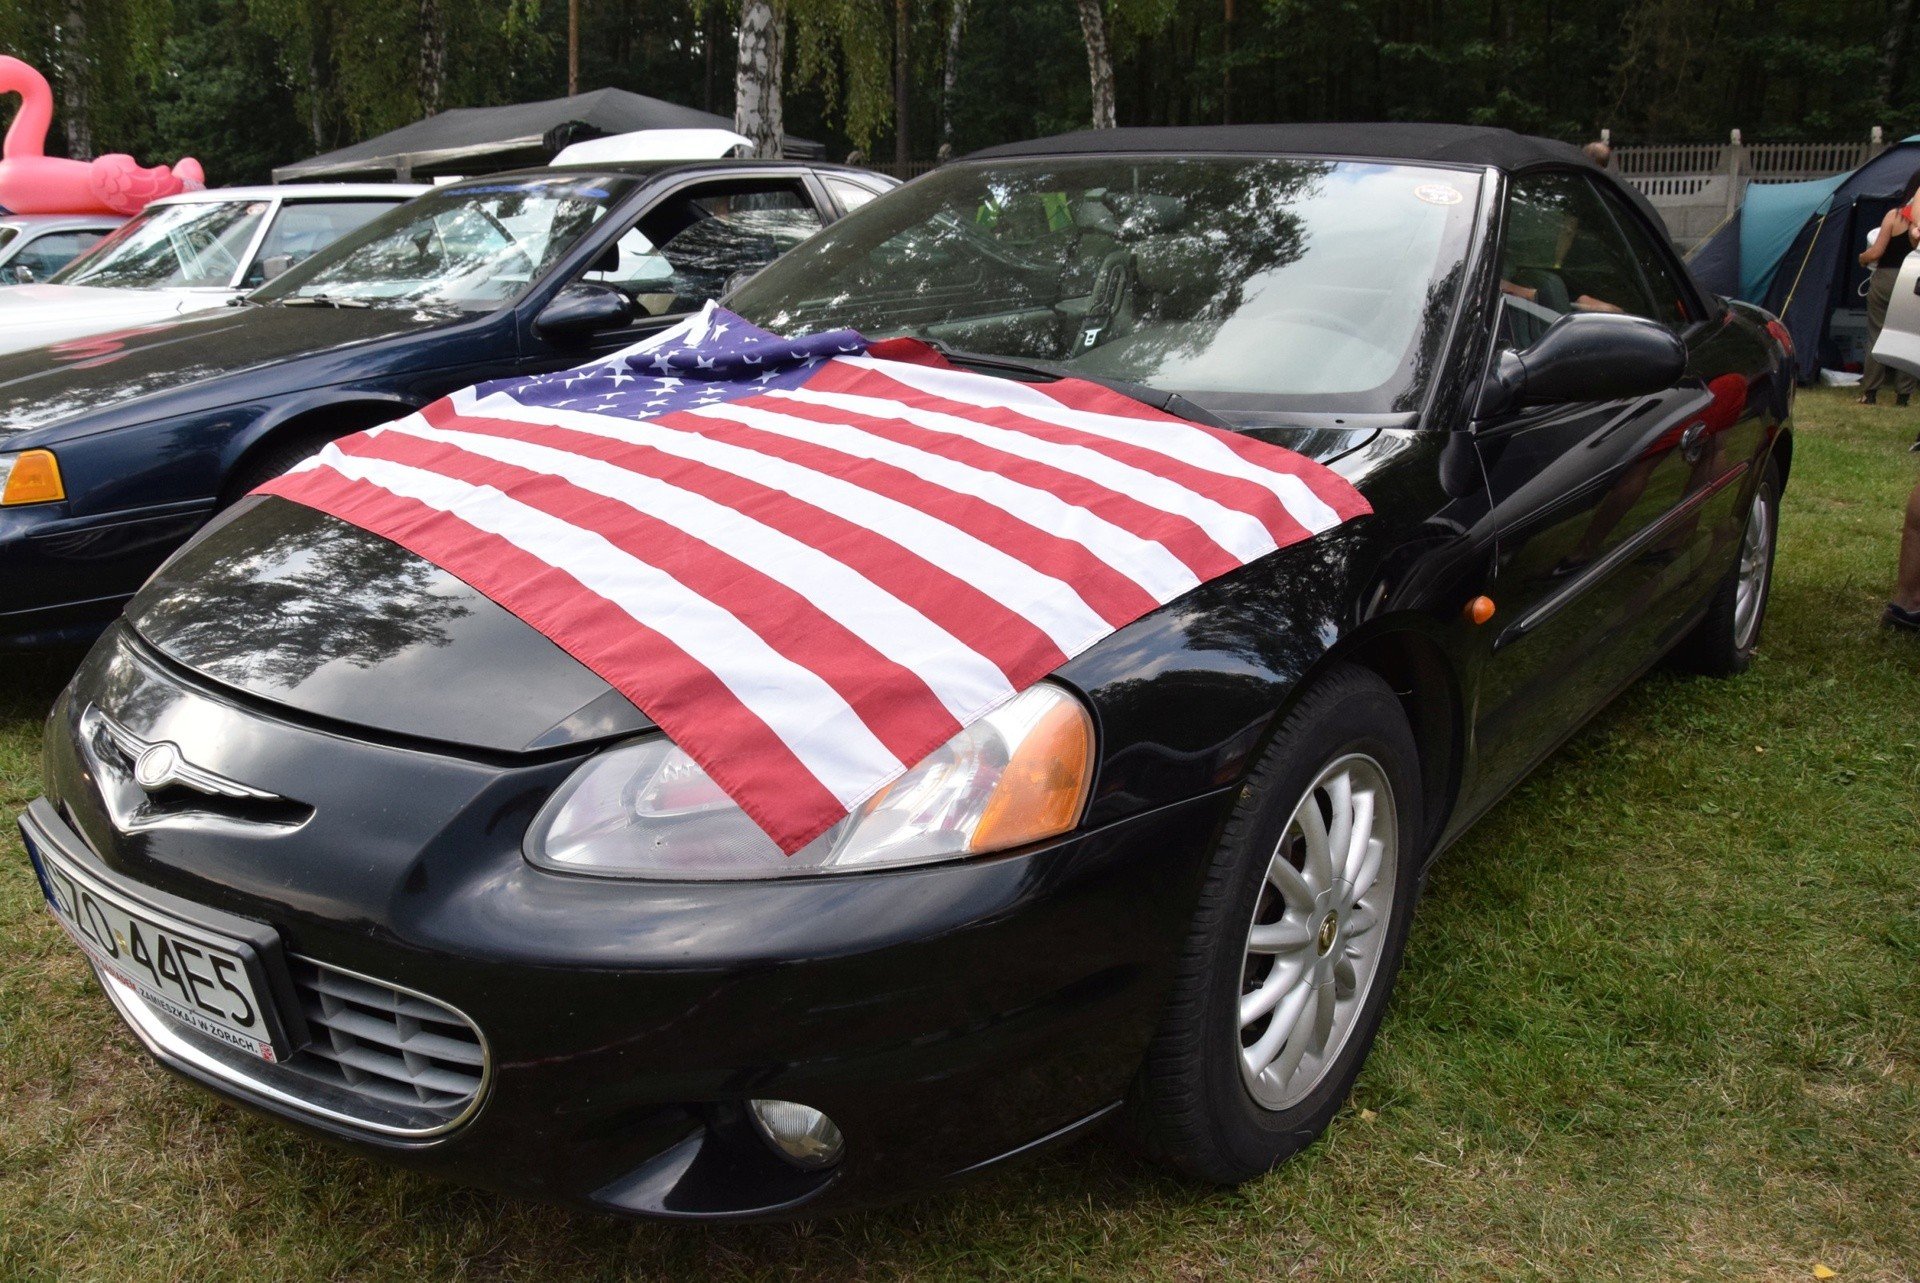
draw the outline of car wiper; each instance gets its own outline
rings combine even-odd
[[[282,306],[321,306],[338,309],[366,309],[374,306],[369,302],[358,298],[338,297],[322,294],[292,296],[277,300]]]
[[[953,348],[940,341],[915,336],[955,365],[991,372],[997,371],[1049,380],[1072,378],[1102,386],[1129,398],[1178,417],[1209,426],[1231,430],[1233,426],[1179,394],[1101,375],[1091,374],[1049,362]]]

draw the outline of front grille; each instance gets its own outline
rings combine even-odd
[[[421,994],[296,956],[288,958],[295,990],[308,1028],[308,1041],[279,1064],[269,1064],[170,1018],[121,985],[101,978],[110,999],[150,1046],[201,1078],[229,1085],[286,1113],[310,1115],[372,1133],[402,1139],[425,1139],[448,1131],[469,1117],[478,1106],[488,1080],[488,1050],[477,1028],[457,1010]]]
[[[458,1012],[424,996],[296,957],[291,960],[292,976],[308,1026],[309,1042],[288,1065],[312,1076],[330,1078],[341,1089],[402,1113],[420,1112],[449,1122],[460,1117],[477,1097],[484,1081],[486,1057],[477,1029]]]

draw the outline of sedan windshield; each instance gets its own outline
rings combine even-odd
[[[424,195],[374,221],[288,271],[249,297],[256,302],[299,302],[444,308],[489,312],[516,299],[633,189],[633,179],[558,177],[447,187]]]
[[[763,327],[790,334],[848,325],[871,337],[914,335],[966,352],[1022,359],[1177,393],[1215,411],[1315,408],[1387,412],[1417,409],[1457,296],[1480,180],[1471,172],[1395,165],[1280,158],[1136,158],[1107,156],[959,165],[937,171],[853,214],[743,285],[728,305]]]
[[[50,279],[51,283],[129,289],[229,287],[238,274],[254,235],[272,202],[263,200],[199,201],[150,207]]]

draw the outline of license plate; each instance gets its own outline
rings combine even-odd
[[[112,890],[97,879],[65,862],[49,849],[31,851],[40,868],[45,894],[54,916],[106,976],[174,1020],[271,1063],[279,1060],[285,1048],[276,1048],[269,1015],[247,945],[154,910]]]

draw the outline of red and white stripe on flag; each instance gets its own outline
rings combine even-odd
[[[843,343],[828,357],[817,340],[785,342],[713,309],[659,338],[582,370],[460,391],[403,420],[340,440],[263,489],[373,531],[449,571],[544,634],[635,702],[788,853],[797,850],[980,716],[1111,633],[1212,578],[1371,510],[1355,488],[1328,470],[1284,448],[1177,418],[1083,380],[1028,384],[953,368],[922,345]]]

